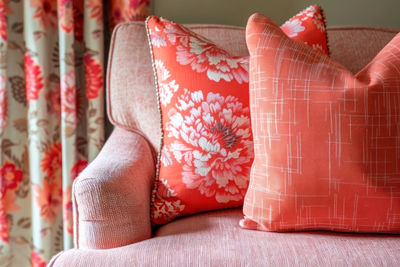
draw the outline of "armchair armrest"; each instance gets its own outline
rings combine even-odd
[[[155,167],[152,151],[150,146],[146,139],[139,134],[116,127],[108,140],[99,154],[79,176],[74,182],[72,191],[74,216],[74,240],[76,248],[91,248],[100,249],[113,248],[130,244],[146,239],[151,238],[150,205],[151,189],[154,183]]]

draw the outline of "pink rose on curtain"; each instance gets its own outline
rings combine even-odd
[[[26,54],[24,59],[25,65],[25,73],[26,93],[27,101],[36,100],[38,99],[38,95],[41,90],[42,90],[44,85],[43,84],[42,71],[39,65],[32,59],[31,55],[27,54]]]
[[[87,99],[94,99],[98,97],[99,92],[103,87],[103,78],[102,67],[99,62],[90,55],[88,54],[87,53],[84,57],[85,76],[86,94]]]
[[[33,17],[39,20],[39,24],[45,29],[49,29],[56,30],[57,28],[57,1],[53,0],[30,0],[30,6],[36,8]]]
[[[8,104],[7,97],[6,84],[5,77],[2,75],[0,75],[0,134],[2,134],[8,123]]]

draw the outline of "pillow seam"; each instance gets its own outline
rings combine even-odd
[[[152,191],[150,203],[150,220],[152,225],[156,225],[153,222],[153,214],[152,210],[154,205],[155,198],[158,190],[159,176],[160,169],[161,155],[162,148],[164,144],[164,133],[162,125],[163,125],[163,118],[161,108],[158,78],[156,69],[154,56],[152,43],[151,42],[150,31],[148,25],[148,21],[155,16],[150,16],[146,18],[145,25],[146,33],[152,62],[152,66],[155,84],[154,88],[156,92],[157,100],[157,106],[160,116],[159,126],[160,128],[160,144],[159,144],[157,160],[156,165],[156,170],[153,190]]]

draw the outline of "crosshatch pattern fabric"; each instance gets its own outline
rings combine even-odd
[[[250,169],[253,158],[253,146],[250,122],[248,80],[248,57],[235,57],[206,39],[177,24],[152,16],[147,22],[148,34],[152,52],[154,69],[156,76],[159,104],[161,110],[163,141],[160,156],[157,186],[153,192],[152,213],[152,221],[156,224],[163,224],[179,216],[191,214],[201,211],[241,206],[248,184]],[[325,23],[319,7],[313,6],[295,16],[293,25],[291,19],[281,27],[291,35],[313,47],[327,53]],[[314,33],[318,38],[309,38],[309,31]]]
[[[250,96],[255,153],[255,158],[251,172],[250,185],[244,203],[245,218],[240,225],[246,228],[273,231],[316,229],[365,232],[400,232],[400,75],[400,34],[396,35],[365,68],[355,75],[333,60],[300,43],[293,42],[269,19],[256,13],[249,20],[246,31],[247,42],[250,52]]]

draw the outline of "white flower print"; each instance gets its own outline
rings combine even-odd
[[[166,41],[162,36],[155,32],[150,32],[150,36],[151,42],[152,45],[158,48],[163,47],[165,47],[167,45]]]
[[[232,96],[223,97],[219,94],[208,93],[205,100],[201,91],[191,93],[185,90],[185,94],[181,96],[174,112],[172,112],[166,125],[167,135],[175,139],[169,147],[175,159],[179,162],[183,162],[182,181],[189,189],[197,189],[202,194],[208,197],[214,197],[218,203],[226,203],[230,201],[238,201],[244,198],[248,183],[251,160],[253,156],[253,146],[250,128],[249,109],[239,102],[237,98]]]
[[[167,36],[167,39],[173,44],[177,46],[177,61],[182,65],[190,65],[192,69],[198,72],[206,72],[208,78],[216,82],[223,80],[228,82],[235,80],[239,83],[248,82],[248,58],[238,57],[233,57],[227,52],[219,48],[212,42],[174,24],[167,24],[164,30]]]
[[[288,21],[280,27],[286,33],[288,37],[295,37],[299,34],[298,33],[305,31],[305,27],[304,27],[299,19],[296,19]]]
[[[164,148],[163,148],[161,152],[161,156],[160,159],[164,166],[169,166],[173,164],[173,160],[169,152]]]
[[[325,23],[323,18],[321,14],[322,10],[320,13],[317,9],[317,6],[313,5],[304,10],[302,13],[306,15],[302,18],[303,21],[309,19],[307,18],[312,18],[313,20],[313,22],[320,31],[325,31]]]
[[[166,68],[161,60],[155,60],[155,65],[157,73],[157,77],[159,86],[159,95],[160,101],[163,106],[167,106],[170,102],[172,98],[174,93],[178,92],[179,86],[175,80],[170,79],[171,76],[169,71]]]
[[[169,221],[170,221],[179,216],[186,206],[182,204],[180,200],[174,199],[176,195],[175,191],[171,189],[166,180],[161,178],[159,181],[158,186],[157,195],[156,199],[153,204],[153,219],[154,221],[163,223]]]

